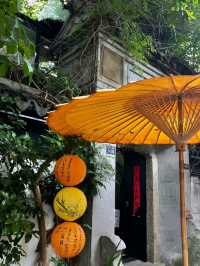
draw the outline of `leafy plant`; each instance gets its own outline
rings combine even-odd
[[[48,167],[51,161],[55,159],[60,150],[60,145],[57,146],[58,142],[54,136],[51,136],[51,143],[56,150],[48,149],[49,155],[47,158],[45,152],[43,152],[43,148],[50,147],[48,142],[41,138],[37,140],[32,139],[31,136],[26,133],[22,135],[18,135],[11,126],[5,125],[2,124],[0,128],[0,170],[0,197],[2,204],[0,210],[1,218],[0,222],[1,226],[0,237],[1,235],[0,246],[1,253],[0,256],[1,260],[7,265],[13,261],[18,262],[21,255],[24,255],[20,242],[20,240],[25,236],[25,241],[29,241],[34,233],[41,237],[42,230],[39,224],[39,232],[35,232],[34,225],[32,218],[37,217],[40,222],[44,220],[41,198],[40,183],[41,179],[48,178],[50,173]]]
[[[122,251],[118,250],[117,249],[120,243],[120,241],[117,246],[116,246],[114,251],[113,253],[106,261],[103,265],[104,266],[114,266],[114,265],[118,266],[122,265]],[[117,265],[116,263],[117,261]]]
[[[12,73],[19,72],[20,69],[23,74],[23,78],[29,77],[28,78],[30,82],[33,73],[33,69],[31,61],[32,61],[35,54],[35,48],[34,44],[30,40],[28,36],[27,30],[20,20],[17,16],[18,8],[18,4],[17,0],[1,1],[0,2],[0,22],[1,26],[0,31],[0,77],[3,76],[3,77],[8,75],[8,73]],[[21,77],[16,77],[21,79]]]
[[[70,153],[78,155],[85,160],[88,168],[87,178],[79,187],[90,197],[97,193],[100,187],[104,185],[105,178],[108,178],[111,168],[108,163],[104,164],[105,162],[101,164],[94,144],[87,142],[75,137],[63,138],[50,132],[43,136],[36,138],[32,138],[28,132],[21,134],[13,128],[10,124],[0,124],[0,199],[2,203],[0,209],[0,252],[0,258],[5,265],[9,265],[9,263],[19,262],[21,256],[25,255],[20,242],[23,237],[28,242],[34,235],[39,237],[42,248],[40,251],[40,262],[45,263],[45,255],[47,243],[46,236],[44,214],[42,203],[45,202],[52,204],[55,195],[62,186],[56,183],[52,170],[51,163],[65,153]],[[33,218],[38,218],[39,231],[36,231],[34,227]]]
[[[58,0],[37,0],[33,1],[25,0],[19,0],[20,5],[20,12],[26,15],[35,20],[40,20],[49,19],[65,21],[69,15],[68,11],[63,9],[63,5],[62,1]]]
[[[69,263],[60,258],[56,257],[52,257],[51,260],[51,262],[53,262],[55,266],[70,266]]]
[[[41,62],[38,69],[34,72],[32,83],[32,87],[36,87],[45,92],[47,92],[51,94],[56,100],[56,101],[63,102],[67,102],[73,97],[77,96],[81,94],[81,90],[76,86],[75,85],[67,74],[62,69],[57,66],[55,66],[55,63],[51,61],[47,61],[49,62]]]
[[[111,38],[121,43],[135,58],[143,61],[147,61],[152,58],[152,53],[164,65],[169,66],[170,72],[175,71],[181,67],[175,64],[181,64],[185,65],[188,71],[198,71],[199,67],[199,57],[200,47],[199,43],[200,29],[199,24],[200,4],[199,0],[188,1],[188,0],[177,1],[171,0],[167,1],[153,0],[138,0],[134,1],[124,0],[99,0],[95,1],[88,1],[84,15],[69,33],[66,37],[67,41],[66,49],[71,49],[78,39],[82,44],[84,54],[98,31],[102,31],[109,34]]]

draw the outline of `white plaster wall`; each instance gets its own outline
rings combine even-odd
[[[99,195],[96,196],[93,201],[92,221],[92,225],[91,254],[91,266],[99,266],[99,258],[98,241],[101,236],[106,236],[110,238],[117,247],[119,243],[118,250],[125,249],[125,244],[119,237],[114,234],[115,222],[115,173],[114,171],[114,175],[106,181],[106,189],[102,189]],[[115,145],[111,144],[96,144],[101,154],[107,158],[115,171],[115,159],[116,160],[115,154],[106,154],[106,145],[109,145],[116,149]]]

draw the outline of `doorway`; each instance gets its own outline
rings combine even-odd
[[[120,174],[120,180],[116,186],[117,188],[116,208],[118,209],[120,214],[119,219],[118,228],[116,228],[116,234],[120,236],[126,244],[125,257],[127,259],[137,259],[145,261],[147,260],[147,240],[146,205],[146,158],[140,154],[135,152],[131,150],[122,150],[121,153],[122,160]]]

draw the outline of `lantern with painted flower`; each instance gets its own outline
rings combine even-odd
[[[85,195],[80,189],[73,187],[66,187],[62,189],[55,196],[53,204],[56,215],[66,221],[73,221],[79,218],[85,213],[87,206],[87,200]]]

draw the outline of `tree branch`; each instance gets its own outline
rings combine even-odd
[[[46,225],[45,222],[45,217],[43,208],[42,203],[42,197],[39,185],[35,185],[33,193],[34,191],[35,200],[36,204],[39,209],[39,213],[37,214],[39,233],[40,237],[39,256],[39,261],[38,265],[41,266],[48,266],[47,246]]]

